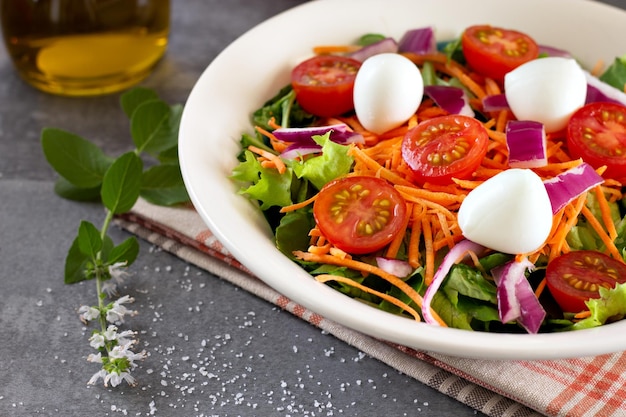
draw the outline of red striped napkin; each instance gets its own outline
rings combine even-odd
[[[243,289],[282,308],[322,329],[371,356],[439,391],[489,416],[498,417],[560,416],[575,417],[589,417],[593,416],[612,417],[626,416],[626,352],[574,359],[541,361],[506,361],[466,359],[417,350],[375,339],[331,321],[293,302],[266,285],[235,260],[208,229],[198,214],[191,208],[169,208],[152,205],[140,199],[131,212],[116,220],[120,226],[181,258],[222,278]]]

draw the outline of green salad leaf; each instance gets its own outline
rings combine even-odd
[[[614,61],[607,69],[599,78],[603,81],[612,86],[623,92],[624,87],[626,84],[626,54],[620,57],[616,57]]]
[[[244,154],[245,160],[235,167],[231,176],[233,179],[244,182],[251,183],[251,185],[242,188],[239,192],[250,197],[251,199],[260,201],[260,210],[266,210],[273,206],[286,206],[292,204],[291,193],[292,180],[291,169],[287,168],[288,172],[281,174],[276,169],[264,168],[256,158],[253,153],[245,150]]]
[[[573,325],[571,329],[576,330],[590,328],[600,326],[604,324],[622,319],[626,316],[626,283],[617,285],[612,289],[608,289],[601,287],[599,291],[601,298],[588,300],[586,304],[591,314],[589,317],[578,322]]]
[[[349,173],[354,161],[352,157],[348,155],[348,146],[341,145],[331,141],[329,132],[324,135],[318,136],[313,136],[313,140],[323,147],[321,155],[310,158],[301,163],[299,162],[292,164],[294,171],[298,177],[309,181],[319,190],[327,183],[334,179]]]

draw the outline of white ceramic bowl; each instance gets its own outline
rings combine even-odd
[[[353,300],[314,279],[275,248],[271,233],[260,212],[248,201],[237,193],[237,187],[228,178],[235,165],[241,133],[252,131],[249,115],[288,82],[291,68],[304,57],[310,56],[312,46],[352,42],[365,33],[381,33],[399,38],[405,30],[430,25],[434,27],[439,40],[457,38],[465,27],[483,23],[525,31],[540,43],[570,50],[584,64],[591,67],[600,59],[607,63],[626,52],[626,12],[598,3],[582,0],[526,0],[522,1],[478,0],[316,0],[299,6],[276,16],[255,27],[227,47],[208,67],[197,82],[186,103],[180,131],[179,150],[184,179],[193,203],[208,226],[238,260],[269,285],[292,300],[327,318],[374,337],[402,344],[417,349],[467,357],[502,359],[545,359],[586,356],[626,350],[626,320],[592,330],[534,335],[473,332],[427,325],[381,311]]]

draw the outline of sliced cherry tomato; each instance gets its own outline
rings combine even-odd
[[[404,221],[406,214],[406,204],[403,198],[396,189],[384,180],[375,177],[361,176],[351,176],[332,181],[321,189],[315,201],[313,209],[314,216],[320,230],[329,241],[340,249],[352,254],[359,254],[370,253],[382,248],[391,242],[404,225]]]
[[[622,181],[626,179],[626,107],[620,104],[605,102],[594,102],[586,105],[577,110],[570,118],[567,127],[567,143],[571,155],[576,158],[581,158],[595,168],[607,165],[604,178],[612,178]]]
[[[614,287],[618,283],[626,283],[626,265],[600,252],[587,250],[581,250],[567,253],[558,257],[548,264],[546,272],[546,283],[550,292],[563,311],[576,313],[587,309],[584,301],[591,298],[599,298],[599,288],[604,287],[609,289]]]
[[[419,183],[430,182],[436,184],[448,184],[452,182],[452,178],[464,179],[469,178],[481,163],[486,154],[489,140],[487,131],[481,123],[473,118],[461,115],[446,115],[423,121],[406,133],[402,143],[402,156],[407,165],[411,169],[415,181]]]
[[[361,62],[345,57],[329,55],[323,55],[311,58],[300,63],[292,70],[291,83],[296,95],[297,100],[304,110],[315,115],[324,117],[340,115],[354,109],[353,98],[354,81]]]
[[[517,31],[494,27],[487,25],[480,25],[467,28],[464,32],[461,39],[463,53],[468,64],[472,69],[480,74],[493,79],[499,82],[503,81],[505,74],[524,63],[537,58],[539,54],[539,48],[537,44],[530,36]]]

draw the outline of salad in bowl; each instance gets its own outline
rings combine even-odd
[[[396,0],[398,8],[382,9],[377,1],[363,2],[364,20],[352,25],[334,25],[355,3],[349,0],[309,3],[271,19],[240,38],[208,67],[191,94],[182,120],[180,152],[184,178],[198,212],[226,247],[258,277],[288,297],[322,316],[374,336],[415,348],[472,357],[507,358],[545,358],[595,354],[623,349],[624,278],[622,182],[618,144],[624,129],[623,61],[616,47],[604,48],[596,59],[584,45],[529,21],[529,11],[503,15],[498,2],[485,1],[495,10],[480,18],[463,2],[448,0],[449,6],[465,10],[449,20],[439,5],[417,17],[398,12],[402,7],[424,10],[428,0],[416,3]],[[224,69],[233,67],[244,50],[259,77],[224,83]],[[278,41],[268,62],[257,46],[279,29],[300,33],[296,39]],[[330,7],[338,13],[321,22],[302,23],[309,17],[322,16]],[[578,4],[610,19],[609,11],[580,0]],[[602,346],[592,342],[589,333],[603,340]],[[606,29],[619,31],[618,18]],[[560,11],[558,0],[545,4]]]
[[[626,57],[617,59],[607,68],[583,69],[569,52],[538,44],[530,35],[511,29],[485,25],[471,25],[455,40],[438,43],[432,27],[410,29],[398,40],[383,34],[364,34],[356,44],[317,46],[313,55],[292,68],[291,82],[253,114],[255,134],[243,134],[241,161],[231,177],[243,183],[241,193],[259,202],[273,229],[277,247],[315,277],[342,292],[378,308],[435,325],[490,332],[552,332],[594,327],[623,318],[626,313],[626,224],[622,190],[626,172]]]

